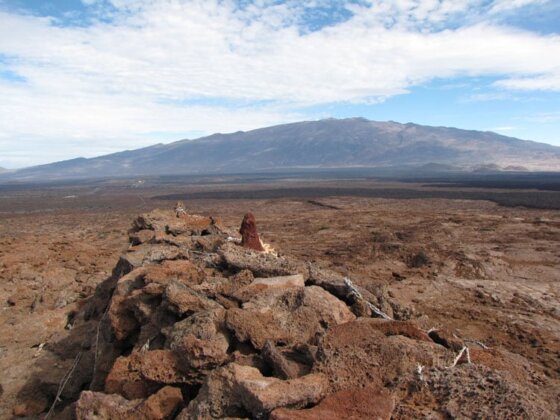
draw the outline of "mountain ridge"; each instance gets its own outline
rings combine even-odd
[[[256,172],[267,170],[350,168],[422,167],[428,165],[439,165],[440,169],[447,166],[465,170],[488,167],[559,171],[560,167],[560,147],[501,135],[493,132],[460,129],[452,127],[433,127],[410,123],[372,121],[360,117],[297,122],[231,133],[217,133],[197,139],[183,139],[167,144],[160,143],[137,149],[127,150],[92,158],[79,158],[26,168],[10,173],[8,177],[14,179],[26,179],[45,178],[54,179],[95,177]]]

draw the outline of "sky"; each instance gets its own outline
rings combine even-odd
[[[12,169],[79,157],[89,157],[220,132],[226,133],[303,120],[353,117],[492,131],[510,136],[560,145],[560,0],[89,0],[0,0],[0,167]]]

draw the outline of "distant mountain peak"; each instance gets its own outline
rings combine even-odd
[[[11,172],[1,176],[22,179],[74,178],[187,174],[242,173],[265,171],[336,168],[416,167],[423,171],[461,170],[503,168],[522,168],[532,170],[560,170],[560,147],[508,137],[495,133],[444,127],[433,127],[410,123],[372,121],[361,117],[340,119],[329,118],[323,120],[298,122],[227,134],[218,133],[194,140],[182,140],[168,144],[161,144],[89,159],[80,158]]]

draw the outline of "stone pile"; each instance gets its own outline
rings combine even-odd
[[[244,217],[239,239],[213,218],[185,213],[182,205],[173,211],[157,210],[136,219],[130,233],[130,250],[120,259],[111,278],[99,287],[90,304],[76,318],[75,325],[96,321],[97,328],[79,352],[81,356],[64,389],[58,389],[61,401],[56,415],[80,419],[211,419],[215,418],[296,419],[374,419],[472,416],[554,418],[547,403],[534,394],[530,385],[514,378],[506,351],[477,349],[470,352],[472,364],[460,359],[456,366],[449,368],[464,342],[444,331],[428,333],[412,320],[395,320],[391,306],[335,273],[295,259],[266,251],[258,235],[253,214]],[[391,319],[376,318],[372,308],[381,308]]]

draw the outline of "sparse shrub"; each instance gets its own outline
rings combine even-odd
[[[377,231],[373,231],[371,232],[372,236],[372,242],[377,243],[383,243],[388,241],[389,240],[389,236],[386,233]]]
[[[415,254],[409,256],[408,259],[407,264],[409,268],[419,268],[428,265],[430,262],[430,260],[426,253],[422,250],[421,250]]]

